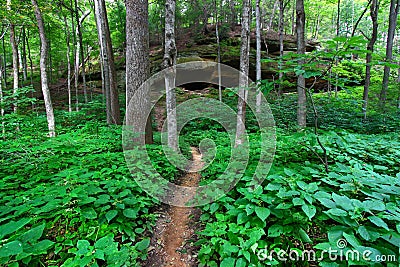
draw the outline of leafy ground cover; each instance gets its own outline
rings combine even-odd
[[[368,120],[363,122],[352,99],[341,97],[337,100],[316,94],[320,125],[319,135],[327,151],[329,170],[328,174],[311,148],[322,156],[322,151],[316,142],[313,129],[297,132],[295,126],[295,100],[290,94],[280,100],[272,99],[271,106],[277,125],[277,149],[272,168],[262,185],[253,190],[249,188],[259,155],[257,149],[251,151],[249,164],[244,177],[233,190],[217,202],[202,207],[201,228],[196,244],[199,248],[199,260],[201,266],[309,266],[305,260],[281,260],[276,253],[297,251],[299,255],[305,250],[315,250],[316,258],[312,264],[323,266],[347,266],[352,264],[378,266],[398,266],[400,237],[400,162],[399,113],[389,112],[384,117],[372,110]],[[143,192],[132,179],[124,159],[121,142],[121,127],[108,127],[98,115],[103,107],[100,102],[94,102],[87,108],[71,114],[59,111],[57,115],[59,137],[50,140],[45,136],[46,120],[42,114],[7,115],[5,133],[0,146],[0,266],[137,266],[146,258],[152,229],[157,218],[155,212],[160,203]],[[196,146],[205,138],[212,139],[218,148],[214,159],[208,168],[202,171],[203,183],[213,180],[226,169],[231,150],[230,140],[219,124],[205,119],[189,122],[180,135],[180,142],[183,152],[188,157],[189,146]],[[155,142],[148,150],[155,170],[172,181],[181,174],[163,155],[159,134],[155,134]],[[370,259],[391,255],[395,257],[384,263],[369,261],[362,258],[344,262],[343,253],[371,251]],[[257,144],[259,137],[252,114],[247,112],[251,144]],[[236,100],[225,94],[224,101],[235,108]],[[336,250],[337,259],[333,259],[323,252],[330,249]],[[310,126],[313,118],[310,112]],[[276,252],[270,257],[269,251]]]

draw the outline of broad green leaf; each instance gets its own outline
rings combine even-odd
[[[360,226],[357,231],[363,239],[368,240],[366,241],[370,241],[371,239],[370,235],[366,228],[364,227],[366,226]]]
[[[306,204],[302,206],[302,209],[305,214],[306,214],[310,221],[313,217],[314,217],[316,213],[316,209],[315,206],[310,205],[306,205]]]
[[[17,230],[21,228],[27,224],[31,221],[31,218],[23,218],[18,221],[11,221],[8,223],[0,226],[0,239],[1,239],[7,235],[17,231]]]
[[[235,259],[233,258],[227,258],[223,259],[223,260],[220,265],[220,267],[231,267],[235,266]]]
[[[340,217],[345,216],[347,216],[347,212],[341,209],[337,208],[333,208],[333,209],[328,210],[326,213],[336,216]]]
[[[83,210],[82,210],[81,214],[84,218],[89,219],[95,219],[97,218],[97,214],[95,210],[92,208],[87,208]]]
[[[350,244],[355,248],[359,247],[360,246],[361,246],[360,242],[357,239],[352,232],[352,234],[347,234],[345,231],[343,234],[344,237],[348,242]]]
[[[148,245],[149,247],[150,242],[150,238],[146,238],[142,240],[135,244],[135,246],[138,251],[142,251],[146,249],[147,249]]]
[[[268,217],[270,214],[270,210],[268,208],[262,207],[256,207],[255,210],[256,215],[264,222]]]
[[[89,249],[90,245],[89,241],[85,240],[78,240],[77,244],[78,252],[77,250],[77,255],[84,255],[90,251]]]
[[[94,248],[103,249],[112,246],[113,242],[114,242],[113,237],[115,237],[111,234],[108,235],[103,237],[96,241],[94,246],[96,247]]]
[[[49,240],[41,240],[41,241],[33,245],[29,250],[29,252],[33,254],[33,255],[37,255],[46,254],[48,249],[53,246],[54,242]]]
[[[380,218],[376,216],[369,216],[368,218],[371,222],[377,226],[385,229],[389,231],[388,225]]]
[[[44,229],[45,228],[45,224],[43,222],[43,224],[29,230],[23,234],[18,238],[22,243],[24,243],[28,242],[32,244],[33,243],[41,237]]]
[[[20,241],[17,240],[7,243],[1,247],[0,248],[0,258],[5,257],[16,255],[23,252],[22,244]]]
[[[105,216],[108,222],[109,222],[118,215],[118,211],[116,210],[111,210],[107,212]]]
[[[350,198],[349,198],[346,196],[339,195],[335,193],[332,193],[332,197],[336,204],[336,205],[340,206],[346,210],[346,211],[353,210],[353,207]]]
[[[138,209],[134,209],[128,208],[127,210],[126,208],[123,212],[123,215],[128,218],[136,218],[138,213]]]
[[[235,267],[245,267],[247,266],[247,262],[244,258],[240,258],[236,260],[236,264]]]
[[[311,243],[311,244],[313,243],[306,231],[302,228],[299,228],[299,233],[300,237],[303,242]]]

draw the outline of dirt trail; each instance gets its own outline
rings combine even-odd
[[[195,239],[196,221],[199,216],[199,210],[195,208],[186,208],[182,207],[168,206],[166,212],[162,212],[156,226],[149,250],[148,259],[144,266],[160,267],[164,266],[183,267],[197,266],[197,254],[196,250],[190,243]],[[178,182],[180,186],[197,187],[201,177],[198,172],[203,165],[202,157],[197,148],[192,147],[192,152],[193,164],[189,166],[188,173],[181,177]],[[190,200],[192,196],[188,195],[179,197],[178,203],[186,202]]]

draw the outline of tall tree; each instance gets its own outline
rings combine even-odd
[[[393,57],[393,49],[394,37],[397,23],[397,19],[399,11],[400,0],[391,0],[390,7],[389,23],[388,30],[387,40],[386,53],[386,63],[392,63]],[[390,67],[386,64],[384,67],[384,73],[382,85],[382,89],[380,95],[380,103],[383,107],[387,99],[387,94],[389,82],[390,71]]]
[[[175,16],[176,0],[166,0],[165,9],[165,47],[163,63],[163,68],[167,69],[165,78],[166,96],[167,119],[168,141],[168,146],[177,152],[178,149],[177,125],[176,116],[176,104],[175,81],[176,70],[175,69],[177,54],[177,50],[175,42]]]
[[[90,10],[87,11],[80,17],[79,18],[78,0],[75,0],[75,14],[77,25],[76,25],[77,47],[76,64],[76,69],[75,71],[77,76],[79,73],[79,69],[80,65],[79,63],[81,60],[82,69],[83,87],[85,102],[86,103],[88,102],[86,80],[85,67],[84,50],[83,43],[82,26],[85,19],[90,13]]]
[[[256,102],[256,110],[259,114],[261,110],[260,110],[262,98],[262,91],[260,90],[261,80],[262,78],[261,65],[261,19],[260,4],[261,0],[256,0],[256,77],[258,92]]]
[[[285,2],[284,4],[284,0],[279,0],[279,26],[279,50],[280,54],[279,67],[279,87],[278,94],[281,95],[282,93],[282,88],[281,83],[283,79],[283,72],[281,71],[282,67],[282,61],[284,50],[284,15],[285,9],[289,1]]]
[[[105,92],[106,98],[106,102],[107,122],[110,124],[121,124],[119,101],[118,100],[117,78],[114,58],[114,54],[111,39],[106,8],[104,0],[94,0],[95,7],[95,11],[96,23],[98,31],[98,35],[100,47],[100,52],[102,68],[102,78],[103,85]]]
[[[372,0],[370,8],[370,14],[372,22],[372,35],[370,39],[369,37],[369,41],[367,47],[368,52],[366,56],[366,68],[365,81],[363,95],[363,105],[362,110],[364,118],[365,120],[367,116],[367,114],[368,98],[371,75],[371,66],[372,56],[374,49],[375,42],[377,41],[378,27],[378,16],[379,4],[379,0]]]
[[[72,103],[71,84],[71,69],[72,69],[70,53],[71,53],[70,38],[70,29],[68,23],[67,17],[65,15],[64,18],[64,22],[66,33],[66,39],[67,51],[66,55],[67,59],[67,81],[68,101],[68,108],[69,112],[72,112]]]
[[[127,104],[126,125],[133,126],[135,132],[146,133],[145,136],[146,143],[152,143],[152,138],[151,123],[149,123],[149,118],[146,118],[144,111],[148,109],[150,105],[150,93],[148,88],[140,86],[148,79],[150,73],[149,50],[148,12],[148,0],[136,0],[134,1],[126,1],[126,98]],[[141,127],[146,124],[148,127]]]
[[[218,11],[217,0],[214,1],[215,8],[216,34],[217,47],[217,51],[218,75],[218,87],[219,97],[219,101],[222,101],[222,97],[221,74],[221,64],[220,66],[221,60],[221,47],[220,43],[219,24],[219,16]],[[222,8],[221,6],[221,10],[222,12]]]
[[[248,84],[249,62],[250,40],[250,20],[251,0],[243,0],[242,23],[241,37],[240,60],[240,71],[241,73],[239,81],[238,101],[237,124],[235,146],[238,146],[244,143],[245,127],[245,116],[246,110],[247,90]]]
[[[40,39],[41,43],[40,56],[40,63],[41,81],[41,85],[44,98],[45,105],[48,125],[49,133],[49,137],[53,137],[56,135],[55,128],[55,121],[52,103],[49,89],[48,84],[47,71],[46,67],[47,65],[48,47],[42,15],[36,0],[31,0],[32,5],[33,5],[39,31]]]
[[[17,42],[14,23],[10,20],[10,41],[12,49],[13,67],[13,91],[14,95],[16,95],[19,87],[19,61],[18,44]],[[11,9],[11,0],[7,0],[7,8],[8,12],[12,12]],[[14,99],[14,112],[17,112],[18,108],[17,101],[17,99]]]
[[[297,52],[301,58],[305,53],[305,22],[304,1],[302,0],[296,0],[296,21],[297,43]],[[297,118],[298,125],[301,129],[306,127],[306,114],[307,110],[305,80],[304,76],[301,73],[298,77],[297,86],[298,97]],[[300,58],[299,63],[301,67],[304,63],[304,59]]]

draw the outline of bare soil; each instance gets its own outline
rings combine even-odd
[[[156,267],[170,266],[179,267],[188,267],[197,266],[197,249],[193,244],[196,239],[196,231],[198,228],[198,220],[201,212],[198,209],[189,207],[178,207],[165,205],[160,212],[159,219],[155,227],[154,232],[149,249],[148,261],[143,266]],[[192,187],[196,187],[200,180],[201,176],[197,171],[203,166],[202,157],[197,148],[192,147],[192,153],[193,163],[188,169],[188,173],[184,175],[179,179],[178,184],[182,186]],[[180,196],[172,196],[180,199],[175,200],[180,203],[184,203],[190,200],[193,196],[188,195],[186,196],[178,195]]]

